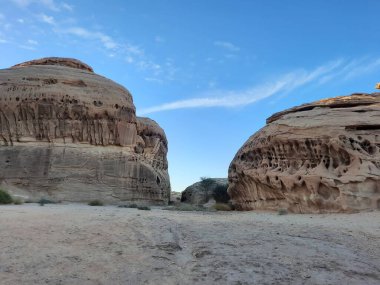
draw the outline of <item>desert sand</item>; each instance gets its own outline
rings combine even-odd
[[[282,215],[265,212],[185,212],[167,211],[157,208],[147,211],[113,207],[93,207],[78,204],[52,205],[26,204],[0,207],[0,284],[230,284],[380,284],[380,211],[351,214],[307,215],[294,214]]]

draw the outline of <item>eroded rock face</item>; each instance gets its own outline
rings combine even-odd
[[[230,199],[229,195],[227,194],[228,182],[227,178],[206,178],[187,187],[182,193],[181,198],[181,202],[183,202],[198,205],[202,205],[208,203],[212,199],[219,203],[228,203]]]
[[[167,159],[167,142],[164,131],[152,120],[145,118],[137,118],[131,94],[122,86],[93,72],[91,67],[77,60],[61,58],[46,58],[21,64],[0,71],[0,184],[14,194],[22,195],[32,199],[38,199],[43,196],[57,200],[72,201],[88,201],[92,199],[99,199],[111,203],[122,201],[137,201],[166,204],[169,200],[170,188]]]
[[[331,212],[380,209],[380,96],[379,92],[374,94],[356,94],[323,100],[293,108],[276,114],[267,119],[267,125],[252,136],[248,140],[238,152],[229,167],[229,193],[236,208],[242,210],[266,209],[275,210],[286,208],[293,212]]]

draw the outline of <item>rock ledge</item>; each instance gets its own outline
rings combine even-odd
[[[48,58],[43,58],[29,61],[12,66],[12,68],[25,67],[35,65],[48,65],[63,66],[85,70],[91,72],[93,72],[93,68],[88,65],[76,59],[68,58],[50,57],[46,57]]]

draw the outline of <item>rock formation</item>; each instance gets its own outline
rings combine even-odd
[[[170,188],[167,159],[167,142],[164,131],[153,120],[136,117],[131,94],[122,86],[93,72],[92,68],[78,60],[62,58],[46,58],[20,64],[8,69],[0,70],[0,184],[12,194],[24,196],[28,199],[35,200],[45,196],[55,200],[86,202],[96,198],[107,203],[117,203],[121,201],[135,201],[166,204],[169,200]]]
[[[202,205],[207,203],[212,199],[219,203],[227,203],[230,199],[230,198],[227,192],[228,180],[225,178],[205,178],[200,181],[193,184],[189,186],[182,192],[181,201],[182,202],[199,205]]]
[[[328,99],[306,104],[275,114],[267,119],[267,125],[249,138],[236,155],[229,168],[229,193],[236,208],[242,210],[266,209],[273,210],[284,208],[294,212],[332,212],[380,209],[380,93],[373,94],[356,94]]]

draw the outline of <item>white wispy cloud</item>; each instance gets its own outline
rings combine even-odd
[[[27,39],[27,44],[32,45],[38,45],[38,42],[35,40],[29,39],[28,41]]]
[[[138,70],[151,74],[145,78],[154,79],[149,81],[154,82],[161,82],[163,78],[157,78],[164,73],[171,77],[175,74],[172,72],[174,68],[171,66],[164,66],[165,68],[160,64],[154,61],[148,56],[146,54],[143,48],[138,45],[133,44],[114,39],[113,37],[102,32],[88,29],[79,26],[75,26],[63,29],[61,24],[52,30],[56,33],[75,36],[85,40],[95,41],[99,41],[107,51],[107,56],[111,57],[115,57],[117,56],[121,58],[128,64],[133,64]]]
[[[164,81],[158,78],[150,77],[145,77],[144,80],[149,82],[153,82],[162,84],[163,82]]]
[[[118,44],[112,37],[101,32],[96,31],[92,31],[81,27],[73,27],[63,30],[59,30],[59,33],[60,32],[77,36],[86,39],[95,40],[99,40],[103,45],[106,49],[116,49],[118,46]]]
[[[157,112],[180,109],[193,108],[222,107],[234,107],[247,105],[271,96],[282,90],[289,90],[293,86],[298,84],[295,74],[287,74],[274,83],[268,83],[243,90],[235,91],[230,91],[220,90],[207,93],[204,98],[195,98],[177,101],[156,106],[140,110],[138,115],[144,115]]]
[[[344,64],[335,72],[326,74],[319,79],[318,84],[324,84],[332,80],[336,79],[349,80],[356,77],[370,73],[380,68],[380,58],[375,58],[367,56],[360,58],[349,60],[344,61]]]
[[[163,70],[164,68],[165,78],[167,80],[172,81],[176,79],[177,75],[180,71],[180,68],[177,66],[172,58],[166,58],[165,60]]]
[[[145,81],[149,82],[153,82],[157,83],[162,84],[168,81],[172,81],[175,80],[177,74],[179,70],[179,69],[174,63],[173,59],[169,58],[166,58],[164,62],[162,64],[158,64],[152,61],[148,60],[147,61],[143,60],[139,61],[137,65],[137,67],[143,70],[148,70],[151,74],[151,75],[144,78]]]
[[[125,61],[130,64],[132,64],[134,62],[134,58],[133,57],[128,55],[128,56],[125,57]]]
[[[28,39],[25,43],[21,44],[17,44],[19,45],[17,46],[23,49],[34,51],[37,49],[38,43],[37,41],[30,39]]]
[[[0,13],[0,30],[7,31],[11,30],[12,26],[12,24],[8,21],[4,15]]]
[[[160,43],[164,43],[165,41],[166,40],[162,37],[157,35],[156,37],[155,35],[155,42]]]
[[[27,8],[29,5],[34,4],[39,4],[44,6],[54,11],[58,11],[59,9],[57,5],[54,0],[10,0],[13,2],[17,5],[22,8]]]
[[[52,25],[55,25],[55,20],[53,16],[51,16],[47,15],[43,13],[38,15],[37,14],[38,19],[42,22]]]
[[[70,11],[74,10],[73,9],[73,6],[68,4],[64,2],[58,2],[54,0],[10,0],[14,3],[21,8],[26,8],[33,4],[33,5],[37,4],[38,5],[44,6],[46,8],[56,12],[60,11],[63,9]]]
[[[36,2],[54,11],[58,11],[60,10],[59,5],[60,4],[58,4],[53,0],[36,0],[31,2]],[[24,1],[26,0],[22,0]]]
[[[6,44],[10,43],[4,36],[4,35],[0,30],[0,44]]]
[[[140,47],[136,45],[133,45],[129,43],[125,44],[121,47],[130,55],[137,56],[143,56],[145,54],[144,50]]]
[[[133,65],[138,70],[139,70],[148,81],[159,83],[170,78],[170,81],[174,76],[176,69],[173,64],[167,66],[164,61],[159,62],[151,55],[146,53],[142,47],[134,43],[118,38],[114,38],[112,34],[95,28],[86,28],[79,24],[79,20],[68,17],[63,18],[55,12],[73,11],[74,7],[69,1],[49,0],[9,0],[20,8],[26,8],[38,5],[38,9],[43,8],[47,8],[34,14],[34,19],[41,23],[45,23],[51,26],[50,31],[60,36],[57,41],[63,38],[66,40],[74,40],[76,37],[81,39],[81,45],[94,47],[94,43],[106,56],[111,57],[119,58],[127,64]],[[31,42],[26,42],[23,38],[23,43],[14,41],[10,43],[20,48],[33,50],[36,45]],[[6,31],[12,28],[10,24],[3,22],[4,16],[0,11],[0,30]],[[33,23],[33,20],[18,18],[15,23],[22,24],[29,23]],[[164,42],[163,38],[158,35],[154,38],[156,42]],[[1,36],[1,43],[9,43],[6,36]],[[44,32],[46,32],[47,27],[44,27]]]
[[[217,84],[218,83],[214,80],[210,80],[210,82],[209,80],[207,84],[209,88],[214,88]]]
[[[235,45],[230,42],[224,41],[215,41],[214,44],[215,46],[223,48],[231,52],[236,52],[240,51],[240,49],[239,47]]]
[[[328,81],[338,77],[342,80],[348,79],[346,77],[358,76],[380,68],[380,58],[373,61],[373,65],[368,65],[367,61],[360,61],[361,65],[356,61],[346,61],[341,59],[330,62],[320,66],[310,71],[302,70],[296,70],[279,77],[275,82],[268,82],[261,84],[242,90],[222,90],[205,93],[200,97],[177,101],[163,104],[147,108],[140,110],[139,115],[144,115],[152,113],[178,109],[193,108],[226,107],[232,107],[245,106],[275,95],[287,93],[308,84],[315,84],[327,83]]]
[[[347,62],[337,70],[335,72],[326,74],[322,76],[318,79],[318,83],[321,84],[325,84],[330,81],[334,79],[343,77],[349,72],[362,64],[362,59],[355,59]]]
[[[34,0],[10,0],[14,3],[20,7],[25,8],[31,4],[32,3],[36,1]]]
[[[353,68],[349,70],[344,79],[348,80],[358,76],[361,75],[370,73],[374,71],[380,67],[380,58],[379,59],[369,60],[371,61],[367,63],[366,64],[364,59],[363,62],[364,60],[363,64],[358,64]]]
[[[23,49],[28,50],[34,51],[37,49],[33,46],[20,44],[17,46]]]
[[[138,62],[138,67],[142,70],[148,70],[152,71],[155,76],[158,76],[162,71],[162,66],[154,62],[147,60],[142,60]]]
[[[61,5],[62,8],[69,11],[73,11],[74,7],[74,6],[64,2],[62,2]]]

